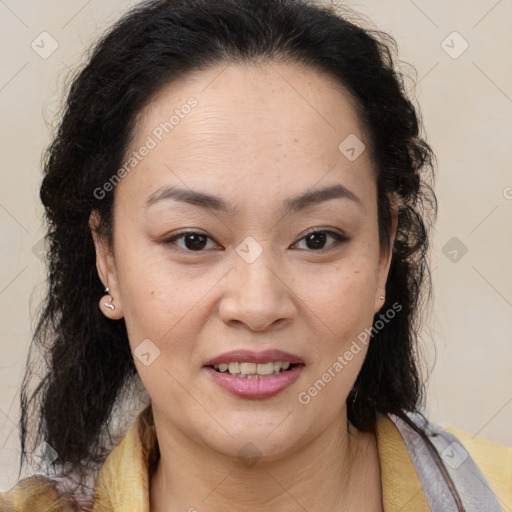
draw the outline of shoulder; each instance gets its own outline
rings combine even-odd
[[[484,510],[488,512],[506,511],[512,512],[512,477],[511,473],[512,451],[510,447],[491,442],[454,427],[443,427],[429,420],[419,411],[410,411],[399,417],[393,415],[391,419],[399,430],[429,502],[435,505],[433,509],[445,510],[447,502],[457,510],[457,500],[461,501],[467,510]]]
[[[497,497],[510,508],[505,510],[512,510],[512,447],[490,441],[481,437],[475,436],[461,429],[450,426],[444,426],[443,428],[454,435],[467,453],[475,462],[488,482]]]
[[[60,496],[55,482],[48,478],[41,475],[36,475],[24,479],[20,481],[10,490],[6,492],[0,493],[0,510],[7,512],[32,512],[36,511],[55,512],[74,512],[71,502],[64,497]]]

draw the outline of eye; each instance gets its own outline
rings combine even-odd
[[[189,231],[185,231],[174,235],[160,242],[164,245],[172,245],[175,241],[183,239],[184,247],[180,246],[179,247],[189,252],[200,252],[204,249],[207,244],[207,240],[211,238],[205,234],[200,232]]]
[[[209,236],[201,232],[189,231],[185,231],[171,236],[160,242],[164,245],[172,245],[179,240],[183,240],[183,246],[177,245],[182,249],[189,252],[202,252],[208,246],[208,240],[212,240]],[[318,252],[325,249],[323,246],[328,238],[332,238],[335,241],[329,248],[345,242],[349,240],[349,238],[339,233],[329,230],[316,230],[308,233],[294,245],[304,240],[308,246],[306,248]]]
[[[312,231],[307,234],[301,239],[300,239],[298,243],[304,240],[304,242],[310,246],[305,248],[314,249],[317,252],[325,249],[323,246],[325,243],[327,238],[331,238],[335,240],[335,243],[331,244],[331,246],[326,249],[333,248],[332,247],[348,241],[349,238],[339,233],[329,230],[315,230],[317,231]]]

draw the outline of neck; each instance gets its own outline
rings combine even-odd
[[[354,510],[378,511],[382,510],[380,471],[375,435],[371,433],[363,433],[351,426],[347,428],[346,407],[331,424],[312,442],[283,457],[271,460],[267,458],[252,459],[241,457],[230,457],[196,443],[180,431],[166,425],[155,418],[160,451],[160,459],[150,483],[151,512],[173,512],[184,511],[217,512],[221,510],[236,510],[240,512],[265,512],[270,509],[278,511],[303,510],[314,512],[327,510],[345,512]]]

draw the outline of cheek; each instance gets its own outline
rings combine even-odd
[[[205,298],[217,282],[218,278],[211,278],[200,271],[184,272],[161,257],[151,257],[152,251],[148,251],[142,258],[135,252],[125,258],[119,266],[120,286],[123,303],[123,310],[130,346],[134,355],[134,360],[142,380],[151,388],[151,382],[166,381],[170,378],[165,371],[171,368],[174,375],[183,377],[189,364],[197,364],[193,357],[196,350],[196,342],[200,337],[200,333],[208,316],[207,306],[208,302]],[[158,358],[148,368],[137,359],[141,342],[150,339],[149,350],[158,353]]]
[[[127,225],[124,230],[120,225],[116,242],[116,269],[119,293],[122,302],[123,314],[132,350],[144,339],[148,338],[157,340],[176,323],[182,309],[183,299],[186,292],[176,281],[176,277],[169,272],[161,258],[157,258],[155,249],[142,242],[140,234],[131,232]],[[139,239],[138,243],[132,242]]]
[[[363,258],[355,258],[351,261],[345,261],[332,267],[324,274],[316,274],[313,284],[310,278],[305,277],[302,283],[301,295],[308,304],[310,308],[326,320],[327,325],[348,324],[361,318],[368,319],[373,317],[373,310],[375,290],[377,285],[376,276],[377,265]]]
[[[160,346],[163,340],[172,340],[177,334],[181,319],[186,316],[187,312],[193,308],[189,304],[194,302],[194,297],[185,290],[174,280],[157,277],[162,275],[154,268],[151,272],[141,271],[132,275],[124,281],[122,290],[123,300],[123,312],[129,338],[132,349],[141,339],[150,338]]]
[[[186,380],[189,365],[195,350],[197,335],[193,331],[196,323],[190,322],[189,316],[193,316],[191,312],[198,301],[193,295],[187,294],[183,287],[172,279],[157,279],[161,274],[155,268],[142,271],[126,280],[123,292],[129,298],[126,309],[123,307],[129,342],[136,368],[145,388],[154,400],[165,401],[171,393],[174,397],[180,396],[182,389],[178,383]]]
[[[316,362],[321,362],[316,371],[323,371],[337,360],[337,357],[352,349],[353,355],[347,355],[353,361],[343,372],[348,379],[349,372],[355,379],[358,369],[362,364],[367,350],[367,344],[360,342],[365,340],[365,330],[372,327],[375,290],[377,285],[375,269],[379,265],[368,257],[358,256],[331,267],[330,272],[325,275],[317,275],[312,286],[311,280],[304,278],[302,289],[297,291],[303,298],[305,314],[314,325],[313,357]]]

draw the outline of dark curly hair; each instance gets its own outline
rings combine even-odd
[[[60,464],[79,472],[90,462],[101,463],[108,453],[104,439],[110,428],[114,409],[122,393],[137,377],[124,320],[109,321],[99,310],[98,302],[104,291],[96,270],[95,249],[88,222],[93,209],[100,213],[99,233],[111,242],[113,193],[100,199],[93,193],[119,170],[132,139],[138,114],[162,87],[192,71],[226,63],[287,61],[329,74],[352,96],[370,143],[369,147],[375,163],[378,198],[379,243],[389,249],[392,198],[399,198],[398,222],[386,292],[386,304],[400,303],[402,311],[376,333],[347,402],[349,420],[358,428],[367,431],[375,427],[376,413],[393,414],[407,420],[406,411],[417,411],[423,406],[424,392],[420,369],[419,334],[423,308],[431,298],[431,279],[428,259],[429,231],[437,215],[437,203],[433,188],[435,155],[420,131],[420,114],[408,97],[403,73],[397,69],[396,42],[389,34],[361,26],[350,19],[353,14],[304,0],[149,0],[131,9],[96,43],[85,66],[74,76],[56,134],[44,157],[44,176],[40,191],[48,228],[48,287],[31,346],[21,392],[20,436],[22,449],[19,472],[32,448],[42,439],[55,449]],[[39,352],[43,357],[43,367],[34,360]]]

